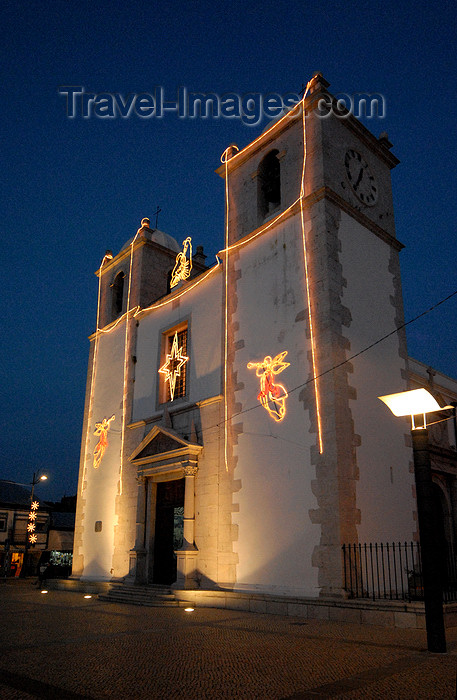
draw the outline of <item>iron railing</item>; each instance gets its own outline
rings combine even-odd
[[[420,544],[416,542],[396,542],[392,543],[370,543],[346,544],[342,546],[344,574],[344,588],[348,593],[350,598],[363,598],[410,601],[423,599],[423,583]],[[441,576],[443,587],[443,601],[448,602],[457,600],[457,561],[454,549],[449,546],[442,549],[442,567]]]

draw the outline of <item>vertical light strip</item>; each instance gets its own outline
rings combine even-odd
[[[106,261],[112,259],[112,254],[105,254],[99,269],[98,297],[97,304],[96,329],[96,333],[94,341],[94,352],[92,362],[90,389],[89,401],[87,417],[87,427],[85,445],[84,460],[83,473],[81,483],[81,495],[84,490],[84,485],[87,469],[88,447],[91,422],[91,417],[93,408],[94,390],[94,383],[96,362],[99,342],[99,331],[100,309],[102,268]]]
[[[309,275],[308,255],[306,241],[303,201],[305,196],[305,173],[307,149],[306,148],[306,129],[305,106],[305,100],[311,81],[309,81],[302,99],[303,150],[303,162],[301,183],[300,196],[300,210],[302,233],[304,262],[306,291],[308,310],[308,318],[311,344],[312,366],[312,370],[315,398],[319,448],[319,453],[323,454],[323,443],[319,388],[318,383],[316,361],[316,356],[315,337],[313,325],[313,316],[311,304],[311,299]]]
[[[119,495],[122,495],[123,491],[123,474],[124,452],[125,431],[126,421],[127,399],[128,389],[127,385],[128,373],[128,354],[129,332],[129,320],[130,302],[131,286],[133,262],[133,255],[134,245],[141,229],[138,230],[131,243],[130,250],[129,278],[128,282],[127,305],[125,317],[125,337],[124,360],[123,402],[122,418],[121,437],[120,463],[119,482]]]
[[[226,472],[228,470],[228,408],[227,387],[228,371],[227,367],[228,363],[228,273],[229,251],[229,195],[228,172],[228,161],[234,149],[239,150],[237,146],[231,145],[225,149],[221,157],[221,162],[225,164],[225,276],[224,280],[225,288],[225,314],[224,331],[225,335],[224,356],[224,459]]]
[[[221,158],[225,164],[225,247],[226,251],[224,264],[225,266],[225,275],[224,279],[225,291],[225,309],[224,332],[224,458],[225,468],[228,473],[228,409],[227,386],[227,380],[228,372],[227,368],[228,356],[228,268],[229,252],[228,248],[229,238],[229,199],[228,176],[228,157],[229,147],[224,152]]]

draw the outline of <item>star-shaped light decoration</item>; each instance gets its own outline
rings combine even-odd
[[[169,381],[171,401],[173,401],[176,382],[177,377],[181,377],[181,369],[189,359],[189,357],[182,354],[183,347],[178,348],[178,335],[175,331],[171,352],[166,355],[166,361],[163,366],[159,369],[159,373],[165,374],[165,381]]]
[[[31,508],[33,510],[37,510],[39,507],[39,503],[38,501],[34,501],[33,503],[32,501]]]
[[[33,534],[29,536],[29,542],[33,544],[37,542],[37,535],[35,534]]]
[[[36,527],[35,523],[32,522],[27,525],[27,530],[30,532],[34,532],[34,531]]]
[[[29,520],[35,520],[37,516],[37,512],[35,511],[31,511],[28,516]]]

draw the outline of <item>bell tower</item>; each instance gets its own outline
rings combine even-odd
[[[391,426],[376,396],[406,388],[406,343],[404,330],[395,331],[404,322],[398,254],[402,247],[395,235],[390,172],[398,163],[385,133],[378,139],[352,115],[338,112],[336,101],[328,91],[329,83],[319,74],[312,79],[304,102],[273,123],[253,142],[237,153],[232,147],[218,173],[226,179],[227,241],[226,261],[227,415],[240,415],[229,437],[228,459],[241,483],[237,521],[240,542],[238,574],[248,582],[254,577],[249,561],[251,550],[260,549],[262,538],[275,522],[289,519],[291,531],[281,547],[312,562],[315,578],[298,566],[289,575],[288,590],[298,590],[307,578],[308,594],[342,595],[341,546],[346,543],[411,538],[414,530],[412,484],[408,466],[410,455],[401,426]],[[281,373],[287,392],[285,420],[271,424],[265,412],[243,413],[243,407],[252,405],[252,381],[245,369],[250,362],[279,356],[286,351],[289,366]],[[248,523],[256,518],[243,494],[255,486],[266,489],[258,515],[265,525],[256,532]],[[261,565],[266,580],[275,578],[275,547]],[[265,435],[257,440],[259,471],[252,467],[252,436]],[[406,466],[391,483],[391,466],[400,462]],[[300,459],[290,456],[300,435]],[[391,438],[386,446],[384,428]],[[283,504],[276,495],[283,489]],[[281,554],[282,565],[292,571]]]

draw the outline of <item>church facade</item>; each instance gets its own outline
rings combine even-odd
[[[357,542],[408,541],[418,537],[408,421],[393,418],[377,396],[408,389],[408,360],[404,329],[391,333],[403,323],[399,253],[402,247],[395,234],[390,171],[397,163],[386,134],[377,139],[351,115],[319,114],[323,96],[329,103],[328,83],[317,74],[299,106],[274,123],[244,149],[227,148],[217,173],[225,180],[225,240],[216,265],[207,268],[201,248],[193,254],[190,238],[179,243],[143,220],[140,229],[116,256],[106,254],[98,271],[99,285],[96,332],[91,336],[74,546],[73,577],[89,580],[166,584],[182,588],[219,589],[313,597],[344,595],[342,545]]]

